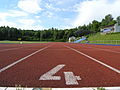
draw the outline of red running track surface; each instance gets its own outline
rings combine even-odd
[[[115,86],[119,87],[120,85],[120,46],[115,46],[95,45],[81,44],[61,43],[46,43],[42,44],[20,44],[22,45],[11,44],[3,46],[4,45],[0,44],[0,86],[2,87],[19,85],[23,86],[32,87],[50,87],[55,88],[84,87],[111,87]],[[53,73],[56,72],[52,77],[57,76],[61,78],[57,80],[53,79],[45,80],[40,80],[40,77],[51,70],[53,70]],[[65,76],[65,72],[72,72],[74,75],[74,77],[69,76]],[[60,65],[64,65],[61,69],[57,71],[56,71],[52,69],[55,68]],[[91,57],[105,64],[103,65],[91,59]],[[107,67],[105,65],[111,66],[110,67],[114,68],[115,70]],[[72,83],[74,84],[66,84],[68,80],[68,83]],[[77,79],[77,76],[79,76],[80,80]],[[84,54],[82,54],[78,52],[82,52]],[[11,49],[13,48],[18,48],[16,49]],[[86,55],[90,57],[88,57],[84,56]],[[16,62],[20,60],[22,61],[18,62]],[[77,84],[76,84],[73,82],[77,82]],[[49,72],[47,75],[48,75],[49,78]],[[117,72],[118,71],[114,71],[117,70],[119,71]]]

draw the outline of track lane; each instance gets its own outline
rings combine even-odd
[[[17,64],[30,57],[38,53],[39,52],[43,51],[44,50],[50,46],[48,46],[43,48],[42,48],[26,56],[10,64],[6,66],[1,69],[0,68],[0,72],[2,72],[8,69]]]
[[[86,54],[99,60],[107,64],[120,70],[120,56],[119,58],[120,54],[120,53],[117,53],[105,51],[97,49],[95,49],[98,47],[96,46],[101,47],[103,46],[96,45],[92,45],[92,47],[93,48],[89,48],[89,46],[91,47],[91,45],[90,45],[88,46],[87,44],[87,47],[82,44],[83,45],[79,44],[64,44],[67,45],[73,48]],[[107,48],[110,46],[104,46],[104,49],[106,47]],[[120,47],[117,46],[117,48],[120,48]],[[115,48],[114,45],[113,47]],[[93,47],[97,47],[95,48]],[[110,47],[111,49],[111,46]]]
[[[5,49],[7,52],[7,48],[9,51],[9,49],[20,48],[21,48],[22,45],[20,44],[0,44],[0,52],[4,51]]]
[[[101,45],[89,44],[79,44],[78,42],[78,47],[80,45],[84,47],[94,48],[99,49],[103,50],[102,49],[105,51],[108,51],[106,50],[110,51],[109,50],[115,52],[113,51],[118,52],[120,52],[120,47],[119,49],[120,46],[115,46],[105,45]]]
[[[45,50],[41,52],[43,53],[38,53],[22,62],[1,73],[0,76],[3,79],[0,79],[0,85],[3,86],[7,85],[8,86],[14,86],[15,84],[19,84],[23,86],[36,87],[75,87],[92,87],[105,86],[120,86],[120,79],[119,74],[99,64],[95,62],[90,60],[82,55],[79,54],[63,46],[63,43],[57,43],[51,47],[50,47]],[[61,76],[63,78],[59,81],[40,81],[39,79],[41,75],[58,65],[60,64],[65,64],[66,66],[57,73],[55,75]],[[68,86],[65,84],[65,80],[63,72],[65,71],[67,72],[69,71],[71,71],[76,75],[80,76],[83,79],[77,82],[79,82],[79,85],[72,85]]]
[[[36,46],[36,47],[47,43],[40,43],[38,44],[0,44],[0,53],[8,51],[10,51],[23,48],[31,48]]]
[[[22,47],[22,48],[12,50],[1,52],[0,53],[0,69],[16,61],[17,60],[18,60],[36,51],[37,50],[47,46],[49,44],[35,44],[30,46],[30,45],[23,44]]]

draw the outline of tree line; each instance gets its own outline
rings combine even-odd
[[[61,30],[63,29],[60,30],[55,28],[51,28],[46,30],[23,30],[11,27],[11,29],[8,25],[7,27],[3,26],[0,27],[0,40],[18,40],[18,38],[20,38],[25,41],[59,41],[63,42],[68,40],[68,38],[72,36],[79,37],[94,33],[100,32],[100,28],[102,28],[102,27],[115,24],[117,21],[120,22],[120,16],[116,18],[118,19],[116,20],[115,21],[111,14],[107,14],[109,15],[106,15],[104,19],[103,18],[101,22],[100,22],[96,20],[94,20],[90,23],[87,25],[85,25],[69,29],[65,29]]]

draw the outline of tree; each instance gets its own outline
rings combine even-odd
[[[94,20],[93,22],[92,20],[91,30],[96,32],[100,31],[100,23],[98,21]]]
[[[109,14],[105,16],[105,19],[102,19],[101,26],[102,27],[115,24],[116,22],[117,21],[113,20],[113,18],[111,14]]]
[[[44,30],[37,30],[39,31],[31,30],[23,30],[7,26],[8,27],[2,26],[0,28],[0,40],[17,40],[18,38],[22,38],[22,40],[37,40],[42,41],[40,40],[44,41],[42,40],[47,41],[67,41],[69,37],[73,36],[78,37],[90,34],[95,32],[95,33],[100,31],[100,28],[105,26],[112,25],[116,23],[116,19],[115,21],[111,14],[107,14],[109,15],[106,15],[104,19],[103,18],[101,22],[99,22],[95,20],[94,20],[90,23],[87,25],[80,26],[75,28],[67,29],[59,30],[55,28],[52,27],[52,28]],[[120,15],[118,18],[117,16],[117,21],[119,24],[120,26]]]

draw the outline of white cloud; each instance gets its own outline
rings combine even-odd
[[[29,19],[20,19],[17,21],[21,24],[18,26],[18,28],[31,30],[31,29],[36,30],[42,30],[44,28],[40,25],[35,24],[37,23],[41,23],[41,20]]]
[[[5,26],[16,27],[17,25],[14,21],[10,21],[7,19],[17,17],[28,16],[28,14],[22,11],[12,10],[7,11],[9,12],[0,12],[0,26]]]
[[[55,7],[51,4],[46,3],[45,7],[48,9],[55,11],[61,11],[61,9],[56,7]]]
[[[76,2],[78,0],[49,0],[49,2],[53,3],[53,2],[57,5],[65,5],[69,3],[69,4],[72,3]]]
[[[46,13],[45,11],[46,16],[50,18],[53,17],[53,13],[49,11],[47,11]]]
[[[0,12],[0,19],[4,20],[9,17],[17,17],[24,16],[28,16],[28,14],[22,11],[12,10],[7,11],[9,12]]]
[[[45,7],[50,10],[52,10],[57,12],[64,11],[68,11],[72,10],[73,11],[70,7],[64,8],[55,7],[53,4],[50,4],[46,3]]]
[[[9,12],[0,12],[0,26],[6,26],[19,28],[23,29],[27,29],[31,30],[32,29],[36,30],[40,30],[44,28],[40,25],[34,25],[37,23],[41,23],[41,20],[37,19],[38,20],[34,19],[30,19],[32,18],[26,19],[25,19],[27,15],[28,17],[29,15],[28,14],[22,11],[12,10],[7,11]],[[12,21],[8,19],[12,19],[13,18],[14,19],[16,16],[17,18],[15,21],[13,20]],[[25,17],[23,17],[24,15]]]
[[[29,13],[37,13],[41,11],[42,9],[41,10],[39,3],[40,5],[40,0],[20,0],[18,3],[18,7],[24,11],[28,12]]]
[[[28,16],[28,13],[24,12],[25,11],[13,10],[9,10],[9,12],[13,18],[14,17],[24,16]]]
[[[63,3],[67,0],[49,0],[49,2],[53,3],[54,2],[58,5],[65,4]]]
[[[18,22],[24,25],[31,25],[35,24],[36,21],[33,19],[19,19]]]
[[[39,16],[35,16],[36,19],[39,19],[41,17]]]
[[[70,25],[66,25],[64,26],[59,26],[58,28],[63,29],[67,29],[76,28]]]
[[[16,27],[19,28],[27,30],[43,30],[44,28],[40,25],[23,25]]]
[[[7,17],[1,16],[0,19],[0,26],[6,26],[13,27],[17,27],[17,24],[15,22],[9,21],[5,18]]]
[[[16,27],[18,25],[16,23],[4,20],[0,20],[0,26],[5,26]]]
[[[94,20],[96,20],[100,21],[108,14],[112,14],[114,18],[115,18],[120,15],[120,9],[119,11],[120,6],[119,3],[120,5],[120,0],[114,0],[112,3],[108,0],[87,0],[85,1],[84,1],[80,3],[78,8],[77,9],[78,15],[75,20],[73,24],[73,26],[77,26],[85,24],[88,24]]]
[[[75,7],[74,9],[74,4],[78,1],[80,0],[47,0],[51,3],[46,3],[45,7],[48,9],[59,12],[67,12],[65,11],[70,12],[74,12],[75,10],[74,11]]]

